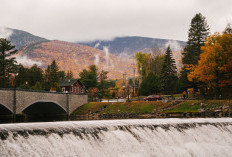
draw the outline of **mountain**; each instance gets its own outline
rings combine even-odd
[[[27,46],[19,52],[17,59],[26,64],[29,64],[30,62],[38,64],[45,69],[51,63],[53,59],[55,59],[60,69],[66,71],[70,70],[74,73],[74,77],[79,77],[79,73],[84,69],[87,69],[91,64],[96,64],[100,70],[104,70],[109,71],[108,77],[111,79],[115,79],[122,78],[122,74],[127,71],[128,76],[132,76],[133,71],[132,66],[133,60],[129,58],[122,57],[100,50],[87,46],[69,42],[61,41],[49,41],[45,42],[34,44]]]
[[[22,64],[26,66],[31,66],[35,63],[41,67],[46,68],[52,61],[54,58],[58,64],[60,69],[65,71],[72,70],[75,77],[79,77],[79,73],[84,69],[88,68],[90,65],[95,64],[99,67],[97,68],[109,71],[108,75],[110,79],[115,79],[122,78],[122,75],[125,71],[127,74],[127,78],[133,76],[133,68],[132,66],[134,62],[132,55],[127,55],[140,51],[146,52],[150,52],[152,47],[160,48],[164,49],[167,45],[171,45],[173,51],[181,49],[185,44],[185,42],[181,41],[161,39],[150,38],[140,37],[122,37],[107,41],[101,41],[99,40],[90,42],[74,43],[62,41],[50,41],[44,38],[36,36],[24,31],[8,28],[0,28],[0,38],[3,37],[11,40],[12,44],[17,46],[16,47],[19,51],[18,56],[16,56],[17,61]],[[178,60],[181,61],[181,57],[181,53],[175,53],[174,57],[178,63],[176,64],[181,66],[181,62],[179,64]]]
[[[11,41],[12,45],[15,45],[16,47],[16,49],[20,50],[24,47],[32,44],[39,43],[47,41],[50,41],[44,38],[42,38],[38,36],[33,35],[25,31],[15,29],[7,28],[0,28],[0,37],[6,38]]]
[[[104,50],[104,48],[108,48],[110,53],[112,53],[118,55],[122,53],[125,53],[130,55],[140,51],[148,52],[151,51],[151,48],[155,48],[164,49],[169,45],[171,46],[172,51],[178,51],[182,50],[186,43],[184,41],[174,40],[163,39],[155,38],[142,37],[136,36],[129,36],[125,37],[118,37],[111,40],[101,40],[82,42],[76,42],[83,45],[85,45],[96,48],[102,50]]]

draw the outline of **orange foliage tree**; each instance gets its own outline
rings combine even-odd
[[[220,33],[215,33],[215,34],[208,37],[205,43],[205,46],[201,47],[202,53],[200,56],[200,59],[197,66],[193,67],[194,70],[191,71],[188,76],[189,81],[193,81],[195,79],[206,84],[208,88],[213,90],[216,91],[216,94],[219,94],[222,87],[224,87],[226,82],[227,83],[231,79],[228,74],[230,71],[231,62],[232,54],[232,35],[227,33],[219,34]]]
[[[119,79],[116,81],[115,88],[116,90],[117,88],[117,95],[120,97],[124,96],[123,95],[123,79]]]

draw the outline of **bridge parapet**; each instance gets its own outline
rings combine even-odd
[[[62,93],[51,92],[43,91],[36,91],[20,89],[4,89],[0,88],[0,104],[1,104],[12,111],[13,113],[17,114],[21,114],[26,108],[35,103],[40,102],[52,102],[63,108],[66,113],[69,114],[73,112],[76,108],[88,102],[88,96],[84,94],[80,94]]]

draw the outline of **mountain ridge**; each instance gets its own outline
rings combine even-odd
[[[144,51],[146,49],[150,49],[154,48],[165,49],[169,43],[171,47],[171,48],[175,50],[172,51],[181,51],[185,45],[187,43],[186,42],[178,40],[167,39],[155,38],[148,37],[132,36],[127,36],[123,37],[118,37],[114,38],[111,40],[98,40],[82,42],[75,42],[84,45],[85,45],[96,48],[102,50],[104,50],[104,48],[108,48],[110,53],[112,53],[118,55],[122,53],[125,53],[131,55],[135,53],[140,51]]]
[[[29,66],[36,64],[44,68],[51,63],[54,58],[59,65],[60,69],[65,71],[72,70],[75,77],[78,77],[81,70],[88,68],[89,65],[96,64],[99,68],[104,70],[109,71],[109,79],[115,79],[122,78],[122,74],[125,72],[129,75],[127,76],[133,75],[133,68],[131,67],[134,62],[134,59],[132,55],[134,52],[139,51],[147,52],[151,51],[151,45],[158,48],[164,48],[168,44],[177,45],[177,49],[181,49],[186,42],[180,41],[171,40],[163,39],[156,39],[145,37],[132,36],[128,37],[118,37],[113,40],[115,41],[105,41],[103,42],[99,40],[92,42],[92,45],[86,45],[79,43],[70,42],[55,40],[48,40],[24,31],[7,28],[7,30],[5,30],[5,34],[12,43],[14,45],[19,49],[19,53],[17,57],[16,56],[18,62]],[[176,60],[180,60],[182,54],[174,55],[175,56],[179,56]],[[180,66],[182,65],[178,63]]]
[[[14,29],[6,27],[0,29],[0,36],[4,37],[11,41],[11,44],[15,46],[16,48],[16,49],[20,50],[24,48],[24,47],[29,45],[32,44],[48,41],[50,41],[49,40],[32,34],[28,32],[22,30]]]

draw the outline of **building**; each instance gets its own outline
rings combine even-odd
[[[83,84],[77,79],[63,79],[65,80],[61,80],[59,83],[60,88],[61,87],[62,92],[67,93],[82,94],[86,93],[85,92],[85,88]]]

